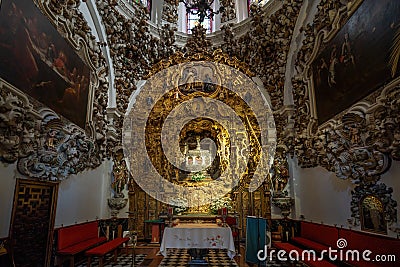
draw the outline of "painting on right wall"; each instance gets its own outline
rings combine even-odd
[[[400,62],[398,67],[394,59],[400,55],[400,0],[365,0],[349,19],[347,22],[332,40],[322,46],[319,53],[312,63],[312,71],[318,120],[318,124],[322,124],[349,107],[398,76],[400,72]]]

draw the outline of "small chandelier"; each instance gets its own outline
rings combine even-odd
[[[194,15],[198,15],[199,19],[198,20],[201,24],[204,20],[206,18],[210,19],[211,18],[216,14],[218,14],[224,10],[224,7],[222,6],[216,11],[214,11],[211,7],[214,1],[215,0],[178,0],[181,2],[185,5],[186,9],[186,12]]]

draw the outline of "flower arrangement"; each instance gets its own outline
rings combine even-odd
[[[170,205],[172,205],[174,210],[174,214],[178,214],[184,212],[188,210],[188,205],[187,200],[179,197],[175,198],[170,201]]]
[[[192,175],[191,180],[194,181],[198,182],[203,180],[205,179],[205,175],[201,172],[196,172],[196,173]]]
[[[210,206],[210,210],[211,214],[218,214],[218,211],[224,207],[228,209],[228,211],[232,209],[232,201],[230,197],[225,197],[218,199],[212,202]]]

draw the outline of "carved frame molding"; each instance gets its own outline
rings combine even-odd
[[[313,24],[309,24],[303,28],[305,39],[296,59],[296,69],[299,74],[292,78],[295,107],[295,129],[296,137],[294,141],[294,147],[301,167],[309,167],[322,166],[328,170],[336,173],[337,177],[344,179],[350,178],[354,183],[375,183],[380,179],[380,175],[384,173],[390,168],[391,160],[399,160],[400,151],[400,130],[399,126],[400,116],[398,105],[400,94],[400,79],[393,80],[390,84],[386,85],[318,127],[316,123],[315,100],[313,92],[313,86],[310,76],[310,65],[316,55],[321,44],[330,41],[349,18],[361,4],[362,0],[358,0],[335,6],[318,6],[319,11],[314,18]]]
[[[389,225],[397,222],[397,212],[396,208],[398,203],[392,199],[392,194],[393,190],[391,187],[387,187],[384,183],[378,183],[371,186],[366,186],[361,184],[352,190],[351,213],[352,211],[351,217],[353,218],[352,223],[355,227],[356,226],[360,225],[361,219],[360,203],[365,197],[370,195],[378,198],[382,203],[384,208],[385,220]]]

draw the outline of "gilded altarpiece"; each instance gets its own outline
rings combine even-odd
[[[138,187],[136,183],[132,182],[129,186],[129,224],[128,228],[131,230],[136,231],[139,239],[146,239],[151,235],[149,227],[144,221],[151,220],[157,220],[162,210],[163,204],[150,196]]]
[[[267,219],[269,222],[271,218],[271,200],[270,191],[268,190],[269,186],[265,185],[256,190],[255,192],[251,193],[246,190],[239,191],[235,191],[230,194],[233,201],[233,209],[231,212],[238,217],[238,226],[240,230],[240,236],[245,238],[246,228],[246,216],[258,216]],[[145,222],[147,220],[155,220],[159,218],[159,214],[165,211],[165,204],[158,201],[148,195],[136,185],[134,190],[129,190],[129,229],[137,231],[138,237],[140,239],[148,238],[151,234],[148,227]]]
[[[214,61],[212,56],[204,54],[197,54],[188,59],[183,55],[176,56],[155,66],[150,77],[157,72],[175,64],[189,62],[193,64],[182,64],[175,68],[176,72],[167,72],[162,81],[149,79],[137,95],[135,104],[145,100],[144,106],[134,106],[124,122],[125,135],[129,137],[124,139],[125,152],[131,159],[129,164],[135,182],[130,182],[129,207],[130,229],[138,231],[138,238],[146,238],[149,234],[145,221],[157,219],[160,213],[165,211],[166,205],[156,200],[162,194],[173,200],[182,194],[188,202],[186,214],[201,217],[210,213],[209,203],[223,196],[229,196],[233,201],[233,207],[229,212],[238,217],[238,223],[244,238],[246,216],[256,216],[271,219],[269,182],[264,181],[269,172],[268,161],[261,161],[262,155],[270,160],[275,151],[275,130],[272,115],[268,110],[268,103],[255,93],[249,93],[250,89],[260,92],[244,78],[237,76],[233,83],[238,93],[219,84],[226,79],[224,72],[228,68],[204,62]],[[252,77],[251,71],[245,70],[243,64],[216,52],[213,56],[220,62],[243,72]],[[167,144],[175,144],[179,149],[173,156],[178,159],[178,165],[171,164],[163,149],[165,139]],[[163,136],[161,131],[171,117],[177,121],[185,121],[181,117],[192,118],[184,125],[171,124]],[[163,88],[167,85],[171,86],[171,90],[158,96],[157,85]],[[182,193],[171,185],[192,189]],[[145,144],[143,152],[135,148],[139,143]],[[214,154],[210,164],[206,164],[209,154]],[[200,170],[194,169],[194,165],[207,165]],[[215,103],[223,103],[231,109],[225,109]],[[267,136],[262,132],[268,120]],[[173,136],[179,133],[178,141],[174,143]],[[211,114],[215,114],[220,121],[213,120]],[[256,172],[258,166],[265,172]],[[154,198],[142,191],[150,192]],[[214,144],[214,148],[210,147],[210,143]],[[147,153],[148,159],[142,154]],[[202,179],[197,175],[201,172]],[[148,113],[148,106],[152,107]],[[157,177],[151,175],[158,173]]]
[[[240,235],[243,239],[246,235],[246,216],[255,216],[265,218],[270,222],[271,216],[271,197],[269,189],[269,185],[266,183],[255,191],[251,193],[248,190],[236,191],[232,193],[232,198],[234,201],[234,209],[238,216],[238,222],[240,231]]]

